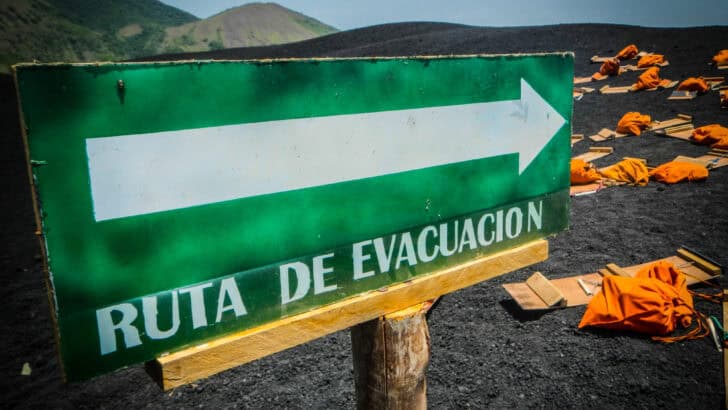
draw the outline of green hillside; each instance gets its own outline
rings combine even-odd
[[[315,19],[273,3],[251,3],[242,6],[230,9],[209,18],[166,29],[166,36],[162,45],[162,52],[186,52],[205,51],[213,49],[268,45],[300,41],[339,31]]]
[[[186,12],[164,4],[158,1],[144,0],[47,0],[58,8],[66,16],[74,22],[84,25],[97,31],[114,33],[119,29],[130,24],[173,26],[197,20],[198,18]]]
[[[163,38],[165,28],[198,20],[192,15],[154,0],[128,0],[124,1],[102,0],[0,0],[0,63],[7,72],[7,65],[22,61],[75,61],[116,60],[156,53]]]
[[[207,50],[223,48],[277,44],[302,40],[334,32],[335,28],[326,25],[312,18],[272,3],[254,3],[231,9],[204,20],[155,0],[0,0],[0,72],[9,72],[9,66],[17,62],[69,62],[121,60],[164,53]]]

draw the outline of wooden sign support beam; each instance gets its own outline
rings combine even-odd
[[[353,360],[357,408],[362,409],[427,409],[426,386],[426,372],[430,356],[430,337],[426,319],[426,313],[430,303],[428,302],[363,323],[351,328]]]
[[[163,356],[147,363],[147,371],[158,384],[165,390],[174,388],[318,338],[389,314],[503,274],[546,260],[548,256],[548,241],[541,239],[458,265],[382,289],[353,297],[275,322],[226,336],[207,343]]]

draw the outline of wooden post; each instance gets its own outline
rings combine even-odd
[[[426,370],[429,364],[430,350],[430,338],[425,314],[431,303],[427,302],[358,325],[351,328],[354,373],[357,405],[359,409],[427,409],[426,386]]]

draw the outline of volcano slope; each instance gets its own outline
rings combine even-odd
[[[525,279],[536,269],[551,278],[595,271],[609,262],[627,266],[672,255],[680,245],[688,245],[728,266],[728,168],[713,170],[706,182],[668,185],[652,182],[646,187],[615,187],[571,200],[571,229],[550,239],[550,257],[548,261],[446,296],[429,317],[432,353],[428,374],[428,398],[431,408],[719,408],[724,398],[722,357],[708,339],[663,345],[638,334],[576,329],[585,307],[528,315],[520,312],[500,285]],[[1,148],[2,213],[0,263],[2,309],[0,379],[3,403],[12,407],[107,408],[171,407],[250,408],[352,408],[355,403],[349,331],[339,332],[164,394],[149,380],[141,366],[134,366],[82,383],[66,385],[61,382],[37,242],[12,80],[4,75],[0,79]],[[209,54],[156,56],[147,60],[432,55],[574,51],[576,76],[589,76],[599,68],[588,61],[592,55],[612,55],[631,42],[643,50],[665,54],[671,65],[662,69],[661,76],[678,81],[690,76],[727,74],[707,65],[712,55],[727,47],[728,27],[661,29],[608,25],[570,25],[512,28],[485,28],[433,23],[404,23],[364,28],[299,43],[270,47],[220,50]],[[623,113],[637,110],[661,121],[680,113],[693,114],[695,126],[717,123],[728,125],[728,111],[720,109],[716,91],[689,101],[667,101],[667,90],[616,95],[587,94],[574,104],[573,132],[592,135],[604,127],[613,129]],[[708,148],[648,133],[595,144],[587,140],[574,145],[574,155],[586,151],[592,145],[614,146],[614,154],[595,162],[600,167],[627,156],[646,158],[654,166],[680,155],[698,156]],[[636,81],[637,73],[632,72],[597,84],[628,85]],[[698,299],[696,306],[701,312],[720,317],[722,307]],[[33,373],[21,377],[21,369],[27,361]]]

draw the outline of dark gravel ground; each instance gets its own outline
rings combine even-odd
[[[428,401],[431,408],[721,408],[724,398],[722,357],[708,339],[665,345],[638,334],[577,330],[584,307],[528,315],[518,311],[500,284],[524,280],[536,269],[551,278],[594,271],[611,261],[625,267],[671,255],[681,245],[690,246],[728,266],[728,167],[713,171],[706,182],[668,186],[652,182],[646,187],[617,187],[572,200],[571,229],[550,240],[550,260],[446,296],[429,318],[433,354],[428,372]],[[162,408],[352,408],[355,403],[349,332],[340,332],[166,393],[160,391],[138,365],[82,383],[67,385],[61,383],[38,248],[12,81],[8,76],[0,76],[0,171],[2,216],[0,234],[1,315],[0,400],[4,407],[37,408]],[[210,58],[224,59],[327,56],[376,56],[561,51],[575,51],[577,76],[586,76],[599,69],[587,61],[592,54],[613,55],[623,46],[634,42],[640,49],[665,54],[670,62],[660,75],[677,80],[696,75],[727,75],[706,64],[717,51],[728,47],[728,27],[657,29],[609,25],[574,25],[514,28],[484,28],[432,23],[405,23],[366,28],[284,46],[225,50],[195,55],[163,56],[163,59]],[[603,127],[614,128],[624,111],[639,111],[661,121],[681,112],[694,115],[696,126],[714,123],[728,124],[728,111],[720,110],[716,91],[689,101],[667,101],[668,90],[620,95],[588,94],[574,105],[573,132],[591,135]],[[601,143],[615,148],[615,153],[596,162],[600,167],[628,156],[647,158],[653,166],[681,155],[700,155],[708,148],[650,134]],[[720,316],[722,307],[699,300],[695,305],[703,313]],[[637,73],[630,73],[597,84],[626,85],[635,81]],[[588,150],[590,140],[576,144],[574,154]],[[25,361],[33,368],[30,376],[19,375]]]

